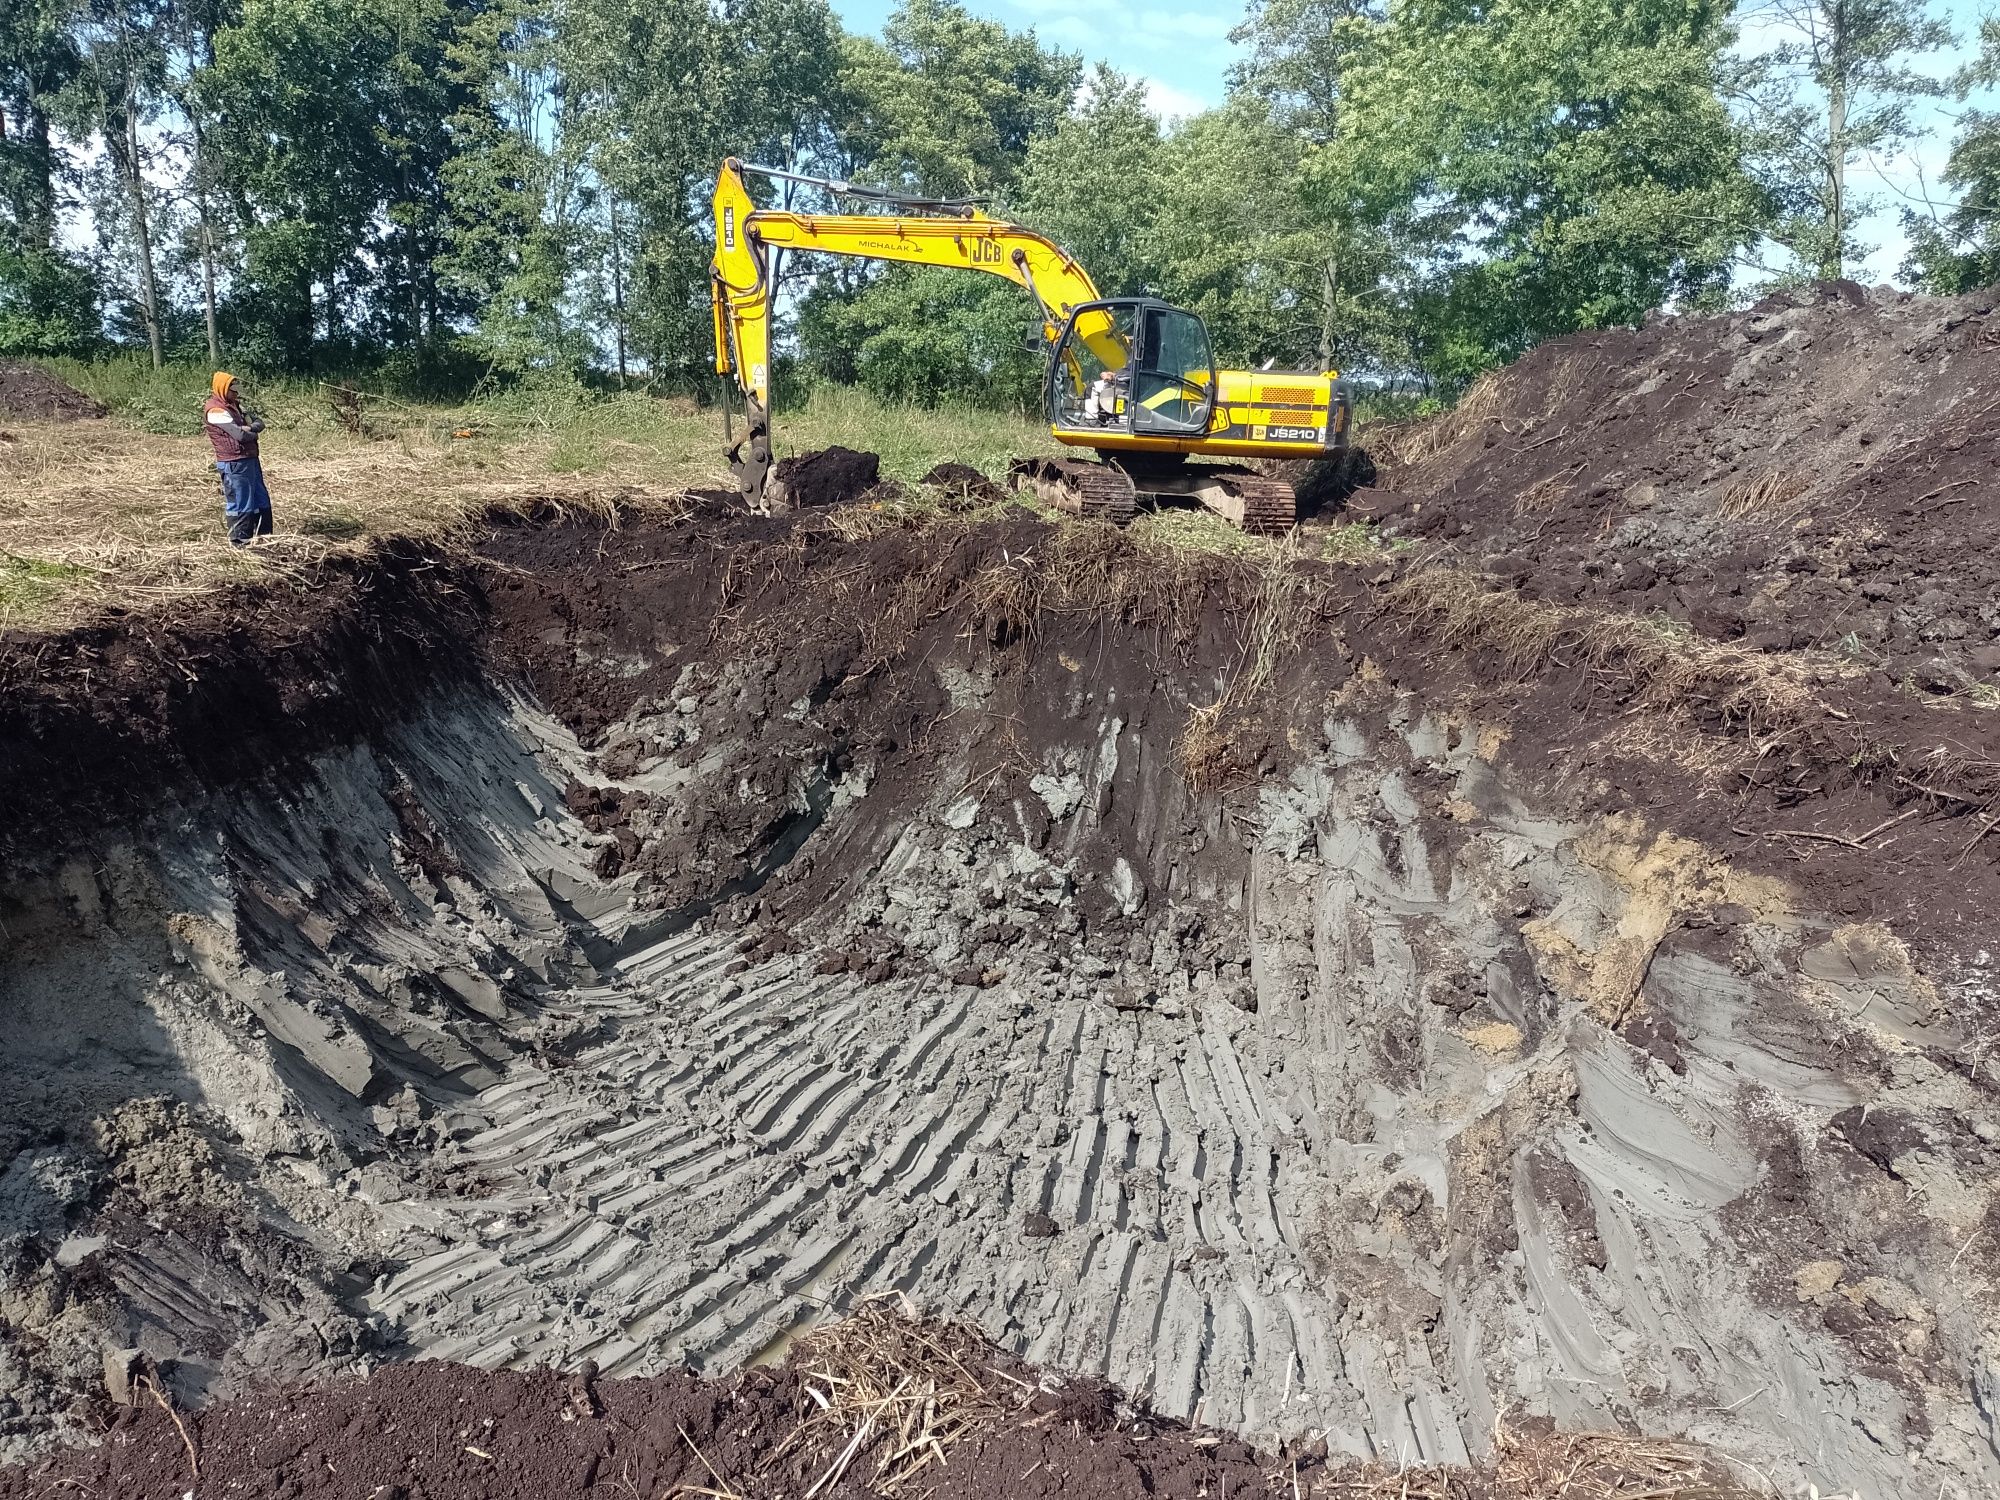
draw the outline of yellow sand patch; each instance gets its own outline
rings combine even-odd
[[[1524,924],[1523,933],[1542,973],[1560,992],[1585,1004],[1606,1026],[1620,1026],[1637,1003],[1644,976],[1662,939],[1681,916],[1705,913],[1722,904],[1740,905],[1757,918],[1780,918],[1791,913],[1790,893],[1782,881],[1735,871],[1725,860],[1696,842],[1663,831],[1648,839],[1638,818],[1622,815],[1606,818],[1572,847],[1575,859],[1595,880],[1586,879],[1547,915]]]
[[[1495,1056],[1518,1052],[1524,1040],[1521,1030],[1515,1025],[1502,1021],[1493,1021],[1469,1028],[1459,1033],[1464,1040],[1479,1050]]]

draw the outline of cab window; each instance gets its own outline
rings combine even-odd
[[[1198,316],[1177,308],[1155,305],[1144,309],[1141,344],[1142,362],[1132,379],[1133,423],[1135,430],[1186,432],[1206,429],[1213,409],[1214,376],[1212,355],[1205,328]]]
[[[1054,425],[1064,428],[1128,428],[1130,420],[1132,355],[1139,335],[1137,311],[1132,306],[1087,307],[1073,318],[1056,352],[1050,373],[1049,416]]]

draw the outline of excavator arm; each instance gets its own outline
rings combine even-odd
[[[911,213],[807,214],[756,207],[743,178],[751,168],[732,158],[722,165],[713,199],[715,238],[712,279],[716,372],[731,379],[744,398],[748,431],[729,456],[746,499],[760,506],[770,465],[769,385],[772,308],[771,249],[784,248],[868,259],[981,271],[1007,279],[1031,292],[1041,309],[1045,338],[1053,344],[1077,307],[1100,300],[1089,275],[1062,249],[1035,232],[972,210],[946,214],[910,205]],[[1128,357],[1108,318],[1092,314],[1081,320],[1077,334],[1108,366],[1124,366]]]

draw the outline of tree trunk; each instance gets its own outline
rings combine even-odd
[[[18,134],[21,138],[21,147],[28,159],[31,181],[25,189],[19,208],[22,239],[30,247],[41,250],[54,249],[56,222],[54,176],[55,157],[48,115],[36,99],[31,98],[27,104]]]
[[[1335,333],[1336,309],[1339,286],[1337,257],[1330,254],[1323,263],[1323,307],[1318,351],[1320,371],[1333,369],[1333,349]]]
[[[131,201],[135,242],[139,258],[139,283],[141,308],[148,336],[153,367],[158,369],[164,366],[163,332],[160,319],[159,290],[155,271],[144,183],[136,104],[128,79],[124,101],[124,149],[119,154],[119,163]]]
[[[192,135],[194,158],[193,162],[199,225],[203,286],[203,302],[208,355],[211,365],[220,365],[221,359],[216,312],[214,235],[210,204],[207,160],[201,123],[197,115],[190,109],[189,116]]]
[[[627,358],[625,302],[622,269],[622,251],[619,238],[616,195],[608,190],[606,196],[610,235],[611,271],[614,302],[614,324],[618,378],[622,389],[627,383]]]
[[[1845,170],[1847,157],[1846,120],[1848,106],[1846,64],[1848,38],[1845,4],[1836,3],[1832,8],[1831,62],[1828,84],[1827,185],[1827,244],[1821,254],[1819,272],[1822,279],[1838,279],[1844,272]]]

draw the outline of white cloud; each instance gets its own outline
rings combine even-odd
[[[1136,21],[1140,32],[1148,36],[1163,39],[1222,40],[1233,29],[1235,22],[1230,16],[1203,10],[1147,10],[1136,13]]]
[[[1209,101],[1193,93],[1152,77],[1144,77],[1143,81],[1147,105],[1155,115],[1165,122],[1173,122],[1202,112],[1211,107]]]

